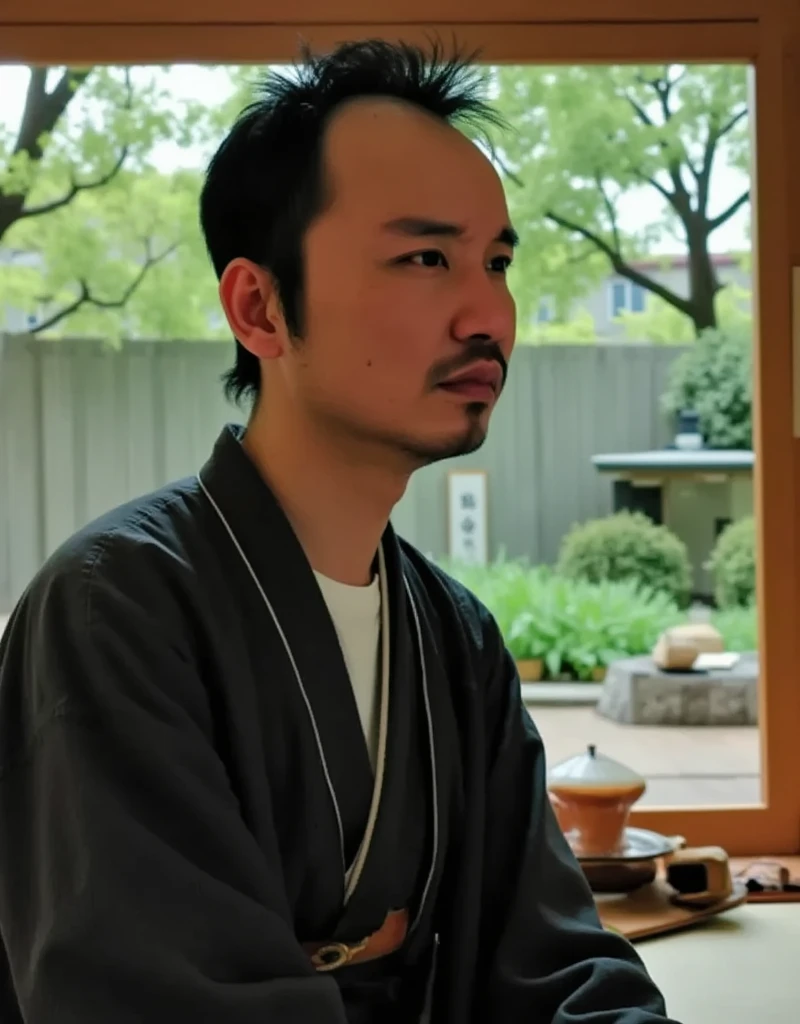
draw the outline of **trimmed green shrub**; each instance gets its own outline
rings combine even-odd
[[[710,329],[702,332],[686,353],[679,357],[671,367],[667,389],[661,400],[665,410],[677,416],[684,409],[694,409],[699,415],[700,431],[707,446],[714,449],[750,449],[752,445],[752,338],[750,330],[745,328],[732,329],[726,332]]]
[[[583,579],[592,583],[630,581],[647,590],[666,594],[680,606],[685,606],[691,593],[692,569],[686,545],[665,526],[657,525],[642,513],[624,511],[573,526],[562,541],[557,568],[560,574],[570,579]]]
[[[711,622],[719,631],[722,636],[727,651],[744,652],[758,651],[758,625],[757,610],[754,604],[749,606],[733,607],[727,609],[715,611],[711,618]]]
[[[715,598],[718,606],[723,609],[749,606],[754,603],[756,595],[756,552],[755,519],[751,516],[736,521],[722,531],[712,551],[709,566],[715,582]]]

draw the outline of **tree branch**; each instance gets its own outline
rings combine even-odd
[[[722,126],[716,125],[716,118],[712,115],[701,168],[698,172],[690,163],[697,184],[698,196],[697,210],[701,216],[705,217],[708,203],[711,173],[714,159],[720,140],[734,128],[748,113],[746,107],[728,119]]]
[[[664,119],[664,124],[668,124],[675,113],[670,105],[670,98],[673,85],[679,81],[681,76],[672,83],[667,76],[661,79],[655,79],[651,83],[657,94],[659,99]]]
[[[690,195],[684,183],[682,172],[682,164],[686,164],[696,176],[696,171],[681,140],[677,139],[680,149],[680,156],[671,156],[666,167],[674,184],[674,200],[673,204],[678,211],[684,211],[688,215],[691,211]],[[675,79],[669,80],[667,65],[664,77],[652,80],[648,83],[655,91],[659,101],[663,117],[663,127],[668,126],[674,117],[675,112],[670,103],[672,91],[685,75],[685,69]],[[665,139],[659,139],[662,151],[668,150],[669,145]]]
[[[732,130],[741,120],[747,116],[748,112],[748,108],[746,107],[734,115],[719,129],[718,138],[721,138]]]
[[[659,282],[634,268],[623,258],[622,254],[597,234],[582,226],[559,215],[553,211],[547,211],[544,216],[565,230],[578,234],[594,245],[607,256],[615,272],[651,292],[691,318],[693,308],[691,302],[663,285]]]
[[[586,249],[575,254],[569,254],[565,259],[564,264],[570,266],[578,266],[588,260],[593,254],[590,250]]]
[[[50,213],[69,204],[79,192],[92,190],[106,185],[120,172],[129,152],[129,148],[126,143],[122,148],[119,156],[110,170],[93,181],[82,183],[75,180],[73,175],[70,187],[65,194],[57,199],[48,202],[36,207],[23,207],[16,217],[17,221]]]
[[[641,104],[626,92],[624,96],[644,125],[648,127],[655,127],[655,124]]]
[[[649,184],[658,191],[667,202],[674,206],[675,195],[665,187],[659,183],[657,179],[645,173],[637,168],[632,168],[632,173],[643,182]]]
[[[130,299],[143,280],[150,269],[165,259],[179,247],[180,241],[175,242],[158,255],[152,256],[150,239],[145,239],[146,258],[138,273],[119,298],[111,300],[101,299],[92,294],[88,282],[84,279],[79,280],[79,294],[74,300],[44,320],[29,329],[29,333],[34,334],[50,329],[62,320],[76,312],[83,304],[90,304],[102,309],[121,309]]]
[[[25,151],[35,162],[42,158],[41,136],[52,131],[79,87],[84,83],[91,70],[66,69],[56,86],[50,93],[46,92],[47,68],[33,67],[31,71],[24,108],[16,141],[13,150],[14,155]]]
[[[614,246],[617,252],[621,252],[621,245],[615,209],[604,188],[601,172],[598,169],[595,173],[595,181],[598,189],[602,197],[610,223],[614,242]]]
[[[738,210],[750,200],[750,190],[748,189],[741,194],[721,213],[716,217],[709,220],[707,230],[709,234],[718,228],[732,217],[733,217]]]
[[[59,198],[36,207],[19,209],[16,220],[38,216],[49,213],[69,204],[79,192],[86,191],[102,187],[110,182],[121,170],[130,150],[129,144],[125,143],[122,147],[120,154],[111,169],[94,181],[82,183],[76,181],[73,168],[70,171],[71,183],[69,188],[65,194]],[[126,67],[124,71],[126,90],[126,98],[120,109],[131,111],[134,100],[130,69]]]
[[[46,92],[47,68],[31,67],[25,103],[16,140],[12,152],[12,158],[24,152],[34,164],[43,158],[43,138],[53,130],[77,90],[90,74],[90,70],[79,71],[74,69],[67,69],[51,93]],[[0,193],[0,240],[19,218],[31,185],[16,192]]]
[[[663,115],[663,124],[658,124],[638,101],[627,92],[622,93],[644,126],[656,129],[666,127],[671,120],[674,114],[669,102],[672,89],[683,78],[684,71],[671,82],[667,76],[668,68],[665,68],[665,77],[649,80],[640,75],[636,77],[639,84],[651,87],[657,95]],[[667,169],[674,186],[674,191],[670,192],[658,183],[656,179],[634,168],[634,172],[642,180],[656,188],[665,200],[682,216],[691,210],[690,196],[685,186],[681,172],[681,160],[673,157],[667,163]],[[695,174],[696,172],[683,146],[682,147],[682,159]],[[666,153],[669,147],[667,141],[662,137],[658,137],[657,142],[661,150]]]
[[[653,128],[664,127],[659,125],[649,116],[644,107],[628,93],[623,93],[624,97],[645,126]],[[656,187],[667,200],[672,201],[670,194],[651,178],[644,178]],[[667,105],[664,124],[668,123],[672,116],[672,110]],[[658,81],[646,82],[640,79],[645,84],[649,84],[660,94]],[[658,143],[663,152],[667,147],[667,142],[662,138],[658,138]],[[684,157],[690,168],[694,170],[693,166],[684,151]],[[679,79],[672,83],[674,85]]]
[[[697,209],[700,216],[705,219],[707,208],[712,168],[719,138],[719,130],[713,125],[713,116],[709,128],[709,132],[704,151],[702,164],[699,171],[692,167],[697,187]]]

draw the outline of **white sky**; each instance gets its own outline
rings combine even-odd
[[[188,65],[173,65],[169,72],[170,87],[177,100],[191,96],[211,104],[219,103],[226,84],[223,71],[211,67]],[[0,66],[0,122],[8,126],[17,124],[23,107],[28,74],[24,66]],[[660,219],[660,204],[652,189],[646,187],[636,194],[629,194],[619,206],[620,227],[631,230]],[[747,185],[747,178],[739,172],[723,166],[717,161],[711,187],[712,204],[710,214],[718,213],[730,204]],[[710,237],[713,252],[742,251],[751,247],[746,235],[748,215],[746,207]],[[155,163],[164,171],[180,166],[199,166],[203,158],[199,151],[183,150],[176,146],[162,145],[154,154]],[[681,252],[682,246],[676,240],[665,239],[656,248],[659,253]]]

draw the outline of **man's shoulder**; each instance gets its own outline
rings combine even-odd
[[[53,590],[68,593],[76,597],[87,592],[97,580],[124,580],[133,590],[146,575],[153,580],[169,575],[167,568],[181,563],[181,553],[186,547],[199,489],[195,478],[184,478],[139,496],[115,507],[95,518],[64,540],[47,558],[31,580],[22,599],[26,603],[41,604]]]
[[[70,536],[47,558],[16,603],[0,641],[0,688],[11,695],[0,710],[0,767],[22,757],[33,736],[48,723],[115,713],[121,707],[161,700],[163,692],[204,714],[200,689],[194,669],[193,595],[204,588],[197,583],[198,520],[198,485],[184,479],[109,510]]]

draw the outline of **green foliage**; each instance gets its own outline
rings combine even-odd
[[[141,337],[157,339],[229,336],[218,316],[216,281],[206,255],[197,217],[202,167],[243,101],[250,73],[237,68],[195,69],[200,77],[212,75],[219,84],[219,101],[213,104],[175,94],[173,68],[93,68],[78,84],[52,130],[40,138],[41,156],[29,150],[14,152],[21,124],[0,127],[0,215],[15,195],[24,195],[24,211],[54,208],[22,217],[0,217],[2,247],[16,256],[0,275],[0,303],[34,317],[33,331],[53,318],[52,327],[41,332],[50,336]],[[40,116],[43,92],[29,99],[27,115]],[[65,69],[50,69],[47,88],[52,92]],[[98,187],[83,187],[109,178]],[[91,297],[75,304],[83,293]]]
[[[494,615],[510,653],[517,659],[542,658],[549,679],[591,680],[598,669],[603,669],[616,659],[650,652],[662,631],[682,621],[681,612],[668,595],[645,590],[630,581],[592,583],[564,578],[544,567],[527,568],[525,562],[499,562],[486,567],[447,566],[448,570],[474,593]]]
[[[664,629],[679,622],[681,617],[678,608],[666,594],[644,590],[631,581],[591,583],[584,580],[572,580],[554,575],[538,591],[538,600],[516,627],[523,637],[529,629],[547,638],[547,649],[544,658],[548,676],[555,679],[564,676],[581,680],[591,680],[596,670],[605,668],[615,660],[649,652]]]
[[[685,605],[690,594],[692,576],[690,559],[685,544],[665,526],[655,525],[645,514],[623,511],[612,515],[573,526],[563,539],[558,562],[558,572],[571,579],[583,579],[593,583],[628,580],[652,591],[664,593],[680,605]]]
[[[706,259],[708,238],[737,211],[709,209],[709,183],[717,166],[728,164],[747,176],[749,153],[746,68],[728,65],[601,66],[503,66],[493,71],[492,98],[513,128],[497,146],[497,160],[505,175],[511,215],[524,243],[512,269],[511,283],[519,297],[520,323],[531,323],[540,298],[553,295],[561,309],[587,294],[612,267],[621,274],[663,240],[702,234],[702,241],[690,258]],[[646,196],[654,200],[662,215],[644,224],[626,223],[621,213],[626,203]],[[681,314],[692,324],[713,301],[713,294],[691,296],[691,308]],[[677,309],[686,302],[673,292]]]
[[[710,330],[703,332],[690,349],[679,357],[671,367],[667,389],[662,400],[665,410],[674,415],[689,407],[699,414],[701,432],[708,447],[715,449],[750,449],[752,445],[752,336],[748,329],[726,331]]]
[[[80,279],[86,281],[92,295],[101,302],[116,303],[141,275],[146,258],[173,250],[168,257],[151,266],[122,306],[85,303],[41,333],[49,337],[99,337],[113,341],[125,336],[156,340],[225,337],[230,335],[213,326],[218,303],[215,280],[208,263],[197,219],[199,179],[197,172],[179,171],[167,178],[154,170],[119,173],[111,189],[81,195],[73,204],[30,222],[23,222],[11,234],[28,253],[36,251],[43,259],[39,267],[24,264],[4,270],[0,300],[44,319],[74,303]]]
[[[748,516],[730,524],[720,535],[712,551],[709,564],[715,583],[715,598],[719,608],[726,609],[752,606],[756,596],[756,538],[754,517]]]
[[[688,344],[694,342],[696,335],[693,324],[682,312],[652,294],[648,299],[645,310],[637,313],[624,310],[618,319],[628,339],[634,341],[645,341],[660,345],[675,344]]]
[[[588,311],[582,310],[567,321],[555,321],[526,325],[520,324],[520,333],[517,339],[517,344],[542,345],[565,344],[594,344],[598,339],[594,319]]]
[[[726,651],[745,652],[757,651],[758,647],[758,618],[756,604],[750,604],[746,606],[734,607],[715,611],[712,616],[711,622],[722,635]]]

